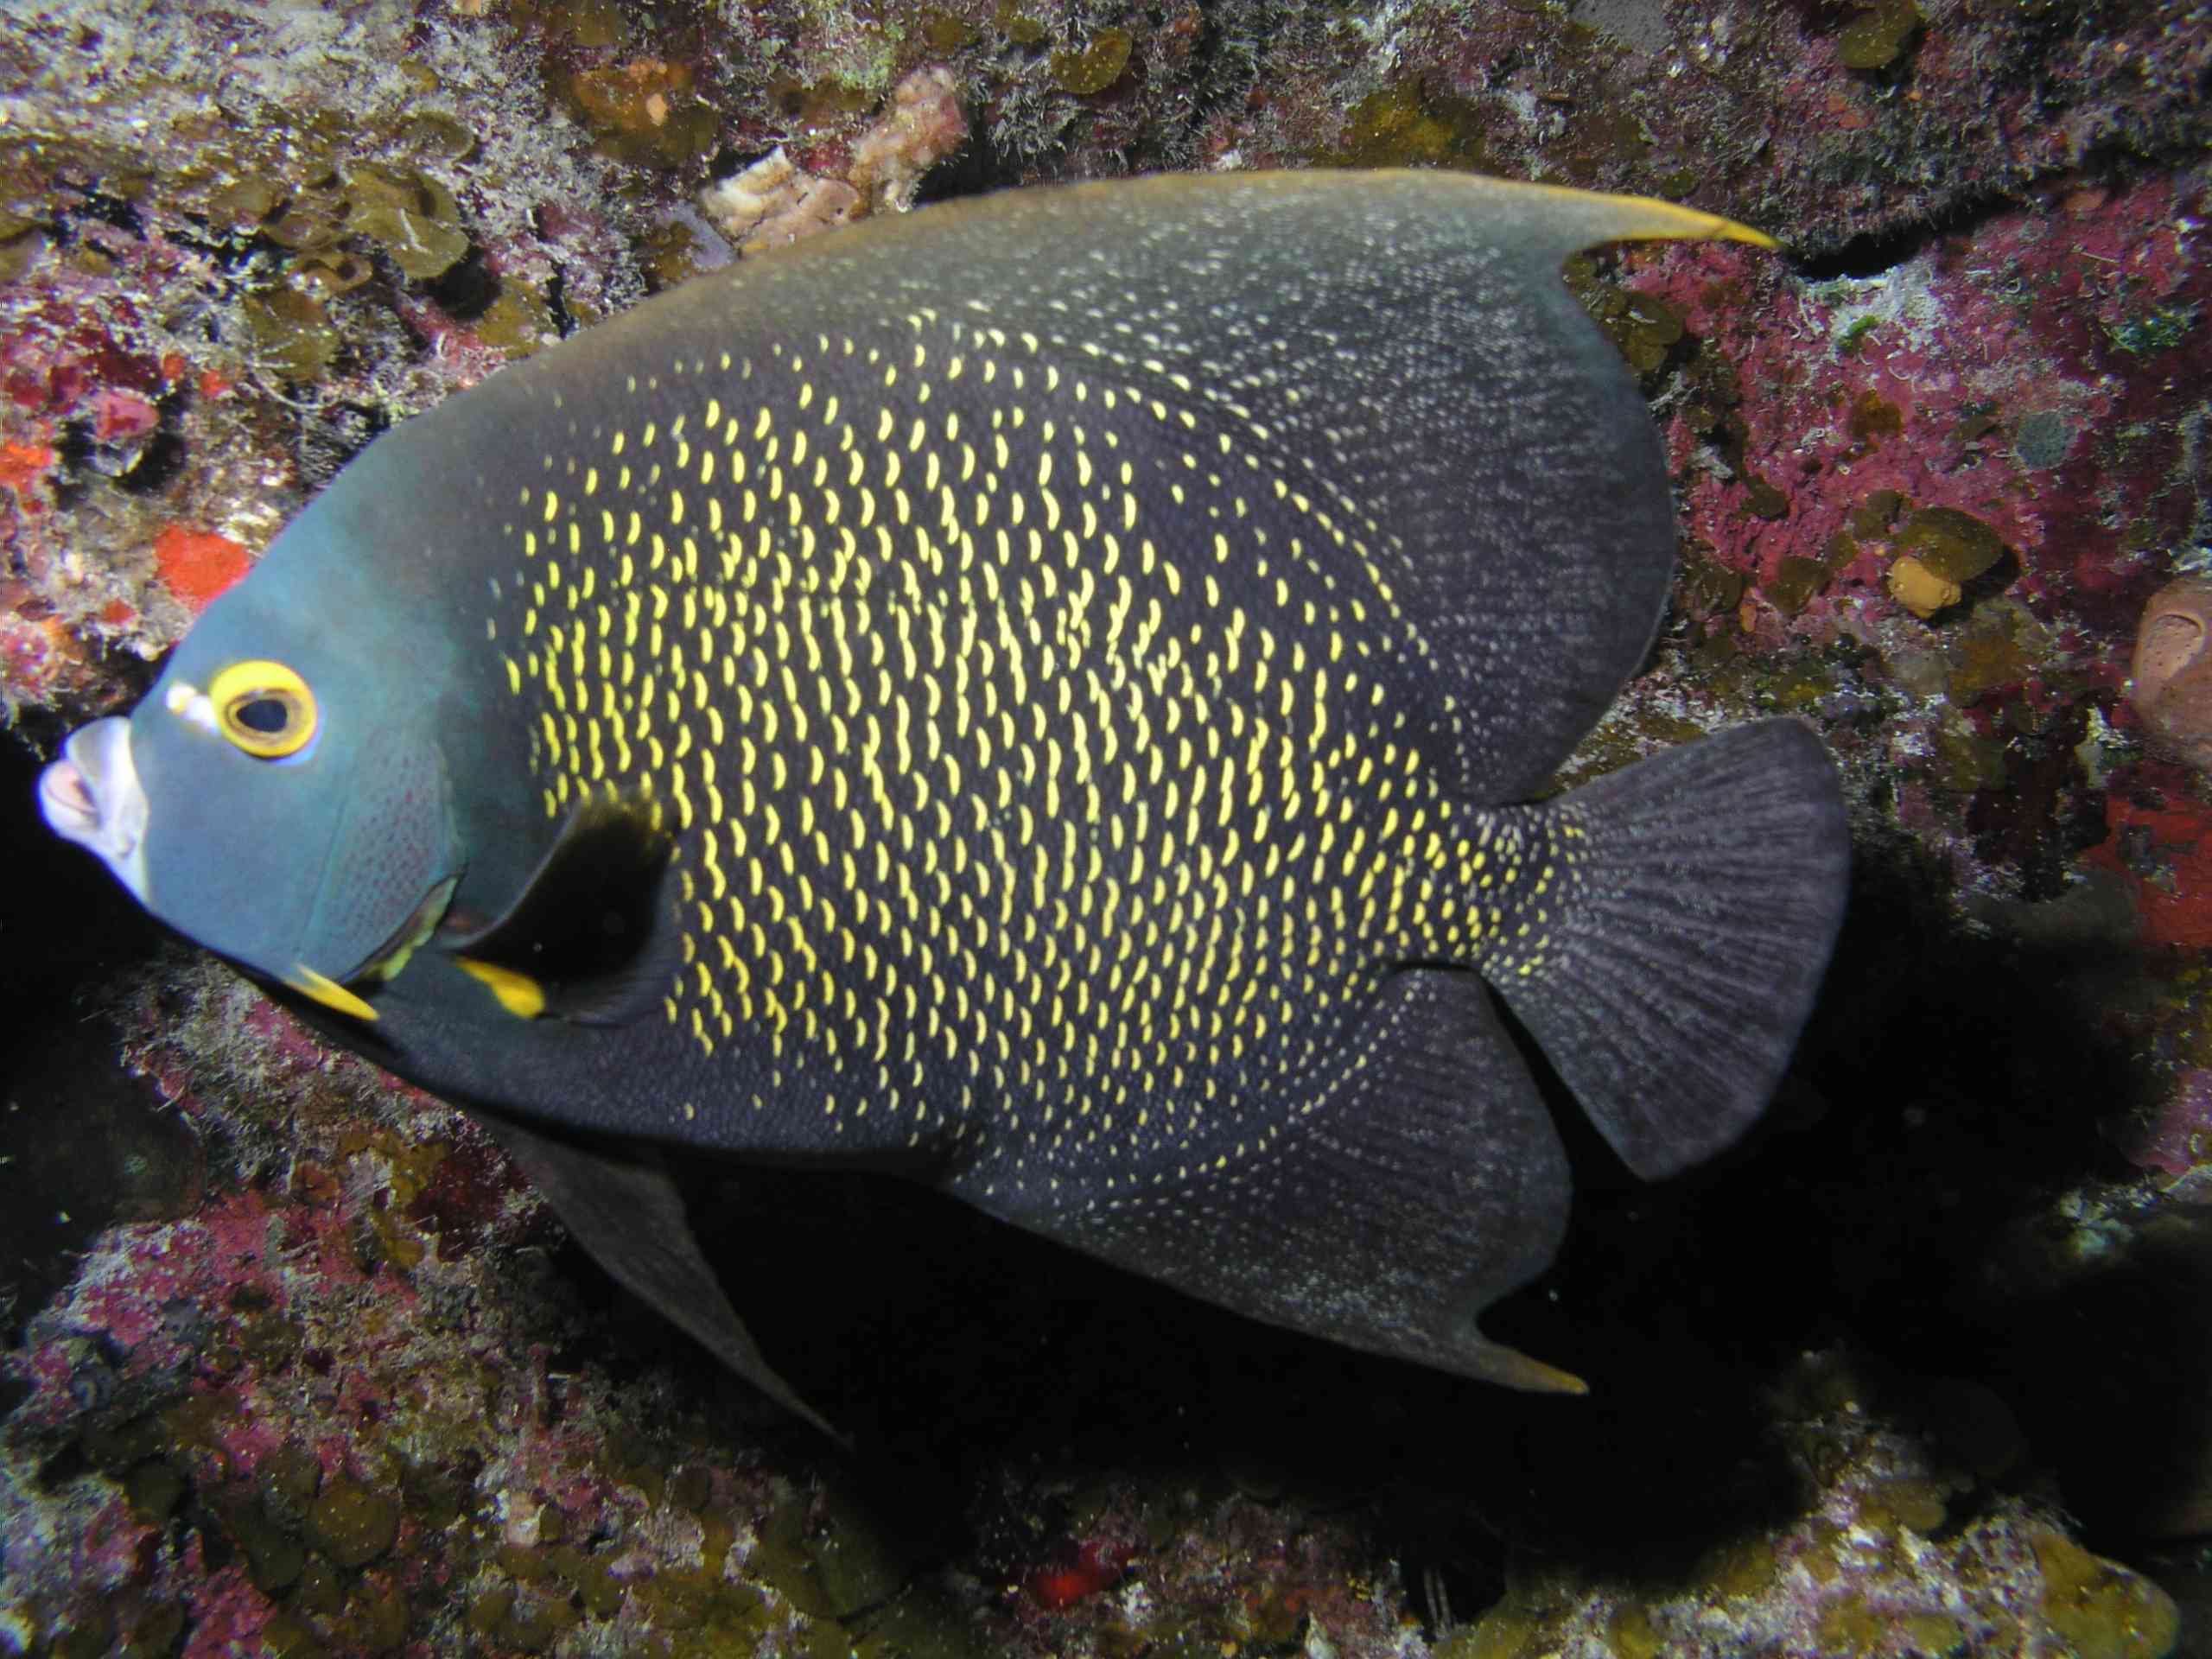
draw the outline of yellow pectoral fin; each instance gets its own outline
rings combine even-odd
[[[531,1019],[543,1014],[547,1001],[543,988],[537,981],[524,974],[495,964],[464,957],[454,957],[459,966],[486,985],[506,1010],[519,1018]]]
[[[320,1004],[335,1011],[365,1021],[374,1022],[379,1018],[373,1007],[338,982],[302,964],[296,964],[293,975],[285,978],[285,984]]]

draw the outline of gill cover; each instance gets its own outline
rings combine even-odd
[[[397,968],[435,925],[460,874],[448,782],[437,736],[438,711],[392,622],[350,595],[321,590],[335,562],[297,545],[305,520],[277,542],[251,577],[217,601],[179,647],[153,691],[130,716],[129,757],[146,810],[143,899],[162,921],[250,969],[355,1018],[374,1017],[360,993]]]

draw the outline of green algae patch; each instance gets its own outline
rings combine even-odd
[[[931,8],[922,13],[920,31],[923,41],[932,53],[947,55],[969,46],[978,38],[979,32],[972,23],[956,14],[939,8]]]
[[[292,261],[287,268],[287,276],[292,285],[318,302],[326,302],[365,284],[375,275],[372,262],[359,253],[340,249],[327,249],[304,254]]]
[[[279,1610],[260,1630],[262,1651],[267,1659],[321,1659],[329,1652],[316,1634],[305,1622],[287,1610]]]
[[[1669,1639],[1644,1606],[1636,1603],[1626,1603],[1615,1609],[1607,1624],[1607,1642],[1617,1659],[1661,1659]]]
[[[1966,1629],[1958,1620],[1942,1613],[1923,1612],[1910,1615],[1901,1622],[1901,1633],[1910,1651],[1936,1659],[1963,1650],[1968,1639]]]
[[[1862,540],[1886,538],[1904,505],[1904,497],[1893,488],[1872,492],[1853,511],[1847,522],[1849,534]]]
[[[1500,1606],[1484,1615],[1473,1626],[1446,1639],[1434,1649],[1435,1659],[1520,1659],[1544,1652],[1554,1623],[1548,1617],[1525,1610]]]
[[[118,1659],[165,1659],[181,1650],[188,1624],[186,1610],[180,1603],[167,1603],[151,1609],[139,1617],[117,1649]]]
[[[1698,550],[1683,558],[1681,580],[1687,603],[1700,614],[1718,615],[1734,613],[1741,602],[1746,585],[1743,574],[1720,563],[1707,550]]]
[[[1937,507],[1917,510],[1908,518],[1893,540],[1897,553],[1916,558],[1924,568],[1945,581],[1963,584],[1983,575],[1996,565],[2005,554],[2005,544],[1995,531],[1983,520],[1955,508]]]
[[[642,57],[628,63],[582,70],[567,78],[561,88],[568,109],[593,134],[597,149],[612,159],[661,171],[674,169],[708,154],[720,139],[721,116],[695,92],[693,71],[689,65]]]
[[[789,73],[771,80],[768,95],[776,110],[793,124],[804,130],[833,127],[869,110],[880,97],[877,88],[832,73],[810,81]]]
[[[245,297],[239,308],[254,362],[287,380],[311,381],[321,378],[335,360],[341,342],[338,329],[329,322],[323,303],[300,289],[284,286]]]
[[[1889,1532],[1901,1528],[1924,1535],[1934,1533],[1942,1526],[1948,1515],[1943,1491],[1929,1480],[1901,1478],[1882,1484],[1860,1502],[1859,1516],[1867,1525]]]
[[[1762,1536],[1739,1540],[1712,1552],[1700,1562],[1697,1576],[1714,1600],[1727,1600],[1754,1597],[1764,1593],[1774,1581],[1783,1564],[1773,1541]]]
[[[1859,356],[1867,338],[1880,327],[1879,319],[1871,315],[1859,316],[1848,326],[1839,339],[1838,345],[1840,354],[1847,359]]]
[[[1902,434],[1904,416],[1896,405],[1870,389],[1861,393],[1853,402],[1847,426],[1854,440],[1870,446]]]
[[[1567,261],[1561,272],[1568,288],[1637,374],[1648,374],[1659,368],[1687,334],[1682,315],[1659,296],[1601,278],[1597,263],[1586,255],[1578,255]]]
[[[459,161],[467,159],[478,148],[477,136],[454,117],[441,111],[425,110],[412,112],[403,120],[393,133],[393,143],[404,152],[434,160]]]
[[[1955,642],[1948,689],[1952,702],[1966,707],[1993,692],[2020,684],[2042,670],[2056,648],[2048,631],[2025,610],[2005,607],[1980,619]]]
[[[1045,22],[1021,9],[1017,0],[1000,0],[994,16],[994,26],[1014,44],[1025,47],[1033,47],[1043,43],[1049,35]]]
[[[753,1574],[772,1586],[799,1612],[817,1619],[839,1619],[893,1596],[912,1575],[912,1563],[868,1510],[849,1494],[833,1488],[823,1494],[822,1527],[813,1526],[808,1503],[796,1497],[778,1506],[761,1524],[750,1566]]]
[[[1569,1571],[1522,1573],[1509,1572],[1504,1596],[1470,1625],[1440,1643],[1433,1650],[1435,1659],[1535,1659],[1535,1656],[1557,1651],[1560,1630],[1589,1588]]]
[[[624,1586],[613,1576],[606,1560],[588,1554],[571,1544],[554,1544],[547,1552],[546,1565],[573,1589],[590,1617],[610,1619],[619,1611],[625,1596]]]
[[[2121,323],[2107,325],[2107,333],[2115,348],[2130,355],[2142,357],[2173,350],[2183,343],[2196,322],[2196,311],[2194,306],[2163,307]]]
[[[313,1545],[340,1567],[360,1567],[386,1553],[396,1541],[402,1516],[402,1505],[397,1495],[376,1490],[351,1477],[342,1474],[329,1480],[308,1513],[308,1535]]]
[[[1788,615],[1797,615],[1819,593],[1828,581],[1828,572],[1821,561],[1792,556],[1780,560],[1776,575],[1762,584],[1762,593],[1779,610]]]
[[[749,1563],[750,1573],[771,1586],[798,1611],[810,1618],[826,1618],[834,1616],[836,1604],[819,1581],[816,1560],[807,1547],[807,1521],[804,1503],[796,1500],[778,1506],[760,1526]]]
[[[543,1654],[582,1620],[582,1614],[563,1597],[526,1590],[510,1592],[502,1603],[496,1603],[499,1614],[487,1632],[493,1639],[528,1654]],[[471,1607],[471,1624],[475,1624],[477,1607]],[[479,1607],[492,1598],[480,1598]]]
[[[1933,744],[1936,763],[1936,781],[1943,787],[1961,794],[2005,787],[2007,779],[2006,745],[2000,740],[1983,736],[1964,723],[1947,721],[1935,732]]]
[[[460,224],[459,207],[449,189],[425,174],[386,163],[364,162],[348,167],[344,175],[349,206],[347,229],[376,243],[411,281],[429,281],[443,275],[467,254],[471,241]]]
[[[1685,325],[1680,314],[1658,296],[1637,290],[1626,290],[1625,301],[1612,330],[1624,356],[1638,372],[1648,372],[1662,364],[1669,350],[1685,336]]]
[[[302,1569],[291,1599],[294,1605],[303,1611],[327,1616],[335,1616],[343,1611],[346,1598],[346,1573],[319,1557],[309,1560]]]
[[[1090,96],[1107,91],[1123,77],[1130,60],[1134,42],[1128,30],[1110,27],[1100,32],[1084,50],[1057,52],[1049,60],[1053,78],[1062,90],[1075,96]]]
[[[1448,94],[1429,94],[1417,79],[1405,79],[1376,91],[1352,108],[1336,155],[1316,158],[1321,164],[1355,167],[1426,166],[1486,172],[1495,170],[1484,146],[1484,113],[1471,101]]]
[[[637,252],[652,290],[657,291],[677,286],[699,273],[703,250],[696,233],[683,221],[672,219],[652,227],[637,241]]]
[[[1857,1592],[1850,1592],[1823,1607],[1814,1633],[1821,1652],[1835,1659],[1851,1659],[1856,1656],[1876,1654],[1884,1651],[1893,1622],[1888,1615],[1874,1608]]]
[[[852,1652],[856,1659],[993,1659],[1001,1651],[970,1627],[958,1607],[937,1598],[909,1592],[878,1616],[870,1617],[868,1629],[853,1639]],[[1210,1651],[1218,1655],[1224,1649],[1217,1642]],[[1279,1645],[1269,1651],[1288,1651]]]
[[[633,1591],[638,1605],[656,1627],[690,1635],[695,1650],[702,1655],[747,1650],[779,1621],[773,1619],[762,1592],[750,1586],[728,1582],[712,1568],[661,1568]]]
[[[1890,67],[1900,57],[1913,34],[1920,28],[1923,19],[1913,0],[1884,0],[1865,11],[1845,28],[1839,38],[1839,54],[1845,67],[1859,71],[1875,71]]]
[[[185,1472],[167,1460],[156,1460],[140,1465],[130,1471],[124,1481],[125,1494],[135,1514],[156,1525],[166,1521],[181,1503],[189,1486]]]
[[[512,279],[503,279],[499,293],[477,320],[475,328],[479,339],[512,359],[527,356],[558,340],[558,332],[549,308],[533,289]]]
[[[2056,1531],[2037,1534],[2032,1543],[2044,1579],[2043,1611],[2055,1630],[2072,1646],[2077,1659],[2161,1659],[2173,1652],[2179,1637],[2179,1615],[2171,1598],[2159,1586],[2122,1567],[2093,1555]]]
[[[377,1575],[365,1576],[349,1598],[339,1630],[356,1650],[373,1654],[389,1653],[403,1646],[411,1626],[408,1602],[397,1586]]]
[[[245,1558],[249,1578],[257,1588],[272,1596],[299,1582],[307,1564],[305,1548],[296,1532],[286,1524],[257,1496],[219,1510],[226,1534]]]
[[[1756,473],[1747,473],[1745,479],[1746,489],[1745,505],[1751,516],[1765,521],[1777,521],[1789,517],[1789,499],[1783,491]]]
[[[1844,1569],[1839,1554],[1845,1535],[1842,1529],[1824,1518],[1815,1522],[1810,1529],[1809,1547],[1797,1555],[1796,1561],[1816,1586],[1825,1588],[1836,1585]]]

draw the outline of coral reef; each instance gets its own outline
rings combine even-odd
[[[2146,1658],[2171,1651],[2178,1638],[2178,1611],[2171,1596],[2128,1569],[2088,1554],[2035,1503],[1990,1489],[2021,1450],[2003,1403],[1961,1382],[1913,1386],[1892,1376],[1861,1376],[1832,1353],[1809,1355],[1780,1381],[1771,1405],[1789,1464],[1815,1496],[1795,1516],[1708,1547],[1698,1559],[1679,1567],[1647,1559],[1638,1568],[1598,1574],[1576,1563],[1533,1560],[1509,1567],[1506,1595],[1466,1630],[1439,1643],[1435,1659],[1514,1659],[1514,1656],[1704,1659],[1753,1651],[1777,1656],[2066,1652]],[[1876,1403],[1925,1421],[1919,1436],[1878,1425]]]
[[[0,1457],[0,1652],[80,1653],[1507,1654],[2161,1654],[2212,1625],[2212,1344],[2197,1314],[2212,1287],[2212,795],[2200,669],[2212,538],[2207,459],[2212,35],[2183,0],[1547,4],[764,0],[438,0],[410,8],[29,0],[0,11],[0,703],[18,736],[0,782],[14,869],[0,925],[7,1006]],[[1578,1224],[1559,1266],[1495,1317],[1497,1336],[1592,1379],[1588,1402],[1528,1401],[1256,1330],[865,1179],[702,1172],[715,1253],[751,1324],[868,1453],[854,1463],[770,1413],[599,1280],[467,1121],[321,1047],[221,969],[162,945],[111,883],[31,820],[29,760],[79,717],[128,702],[155,659],[349,455],[394,423],[646,293],[809,226],[988,187],[1161,168],[1393,164],[1466,167],[1690,200],[1773,232],[1793,257],[1707,246],[1599,252],[1568,274],[1652,399],[1684,512],[1682,576],[1649,668],[1563,773],[1568,782],[1756,712],[1811,721],[1846,766],[1863,855],[1853,919],[1800,1060],[1756,1142],[1684,1181],[1643,1191],[1580,1141]]]
[[[714,228],[742,254],[780,245],[878,213],[907,211],[927,170],[957,149],[968,136],[950,73],[940,67],[918,71],[899,84],[884,114],[851,142],[845,178],[803,172],[791,162],[781,146],[740,173],[701,192],[698,206]]]

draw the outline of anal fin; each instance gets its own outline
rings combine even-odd
[[[1249,1316],[1357,1347],[1522,1389],[1581,1393],[1581,1381],[1483,1336],[1476,1315],[1548,1265],[1565,1228],[1570,1188],[1564,1150],[1535,1086],[1472,973],[1421,967],[1393,974],[1363,1039],[1361,1058],[1313,1109],[1292,1117],[1269,1147],[1207,1179],[1203,1175],[1122,1198],[1095,1196],[1083,1209],[1008,1217]]]
[[[733,1307],[697,1245],[680,1191],[655,1154],[647,1147],[588,1145],[543,1134],[490,1113],[472,1114],[535,1185],[576,1239],[614,1280],[699,1342],[728,1369],[849,1451],[849,1441],[817,1412],[770,1366]]]

